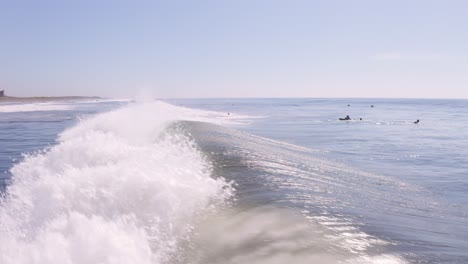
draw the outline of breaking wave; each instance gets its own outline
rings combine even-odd
[[[253,263],[260,264],[303,263],[343,264],[408,263],[402,257],[385,249],[393,243],[365,233],[345,211],[362,192],[372,200],[380,200],[381,194],[373,186],[387,186],[392,194],[403,189],[399,183],[376,176],[366,174],[311,156],[312,150],[255,136],[214,124],[238,125],[247,122],[249,117],[210,111],[197,110],[175,106],[162,102],[130,103],[116,110],[86,118],[60,134],[56,145],[37,153],[28,155],[11,169],[12,179],[0,201],[0,264],[56,263],[85,264],[89,263],[116,264],[120,263],[229,264]],[[379,208],[368,203],[363,205],[378,213]],[[400,204],[410,200],[403,197]]]
[[[12,168],[12,181],[0,202],[0,263],[162,263],[175,261],[179,247],[191,234],[195,219],[225,204],[232,195],[233,189],[222,177],[213,178],[211,165],[203,156],[192,140],[180,133],[165,128],[173,121],[182,119],[221,122],[226,122],[212,113],[175,107],[161,102],[133,104],[111,112],[100,114],[83,121],[59,135],[58,144],[42,152],[26,156],[23,161]]]

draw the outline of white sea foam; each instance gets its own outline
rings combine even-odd
[[[93,98],[91,99],[90,99],[74,101],[75,104],[84,104],[101,103],[116,102],[120,102],[122,103],[135,101],[131,99],[117,98]]]
[[[85,120],[61,134],[57,145],[44,152],[29,156],[12,168],[13,180],[0,204],[0,264],[16,263],[166,263],[176,256],[179,245],[190,235],[194,218],[217,205],[224,203],[232,194],[230,186],[222,178],[212,179],[210,164],[205,160],[192,142],[181,134],[164,132],[166,127],[171,121],[180,119],[213,121],[213,113],[180,108],[159,102],[132,105]],[[215,122],[225,122],[221,117]]]
[[[25,112],[46,111],[54,111],[73,110],[74,108],[75,107],[71,104],[61,103],[32,103],[18,104],[14,103],[16,104],[0,104],[0,112],[10,113],[13,112]]]

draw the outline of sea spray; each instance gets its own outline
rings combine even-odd
[[[58,144],[44,152],[30,155],[11,169],[13,178],[0,205],[0,263],[167,263],[177,255],[179,244],[190,236],[194,218],[208,209],[224,203],[232,194],[232,189],[223,178],[212,178],[210,164],[203,157],[193,142],[184,135],[164,130],[170,123],[177,120],[212,120],[214,114],[174,107],[164,103],[156,103],[135,104],[90,118],[63,132],[58,139]]]

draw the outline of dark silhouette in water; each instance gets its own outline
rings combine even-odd
[[[417,124],[421,121],[419,119],[415,121],[414,124]]]
[[[362,118],[359,119],[362,120]]]
[[[373,105],[369,106],[372,108],[375,106]]]
[[[345,118],[340,118],[338,119],[343,121],[344,120],[351,120],[351,119],[348,114]]]

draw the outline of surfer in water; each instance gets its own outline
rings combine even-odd
[[[339,118],[339,120],[351,120],[350,116],[348,115],[344,118]]]
[[[421,121],[419,119],[415,121],[414,124],[417,124]]]

